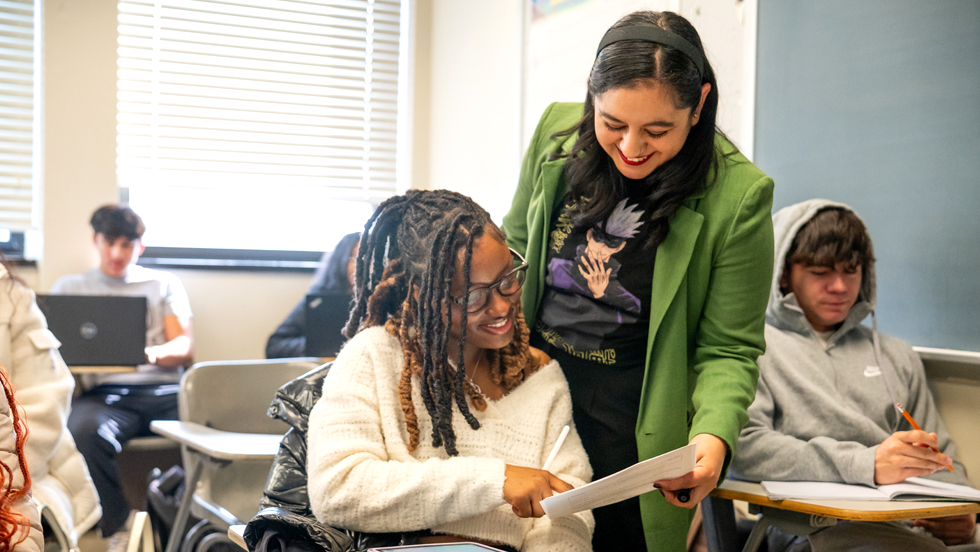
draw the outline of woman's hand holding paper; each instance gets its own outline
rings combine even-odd
[[[691,439],[691,443],[697,443],[696,464],[694,470],[678,478],[661,480],[655,483],[667,501],[674,505],[689,509],[693,508],[717,486],[728,448],[724,441],[713,435],[707,434],[700,434]],[[684,489],[690,489],[690,499],[682,503],[678,498],[678,492]]]

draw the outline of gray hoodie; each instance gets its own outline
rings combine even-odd
[[[874,309],[876,289],[873,263],[863,267],[861,293],[840,328],[824,344],[806,319],[793,294],[780,292],[779,283],[789,249],[799,229],[823,208],[848,206],[824,200],[811,200],[782,209],[774,215],[775,267],[766,315],[766,354],[758,359],[760,374],[756,398],[748,410],[749,421],[740,434],[738,451],[731,465],[732,478],[748,480],[802,480],[840,482],[873,486],[876,447],[894,432],[912,429],[893,405],[899,401],[926,432],[937,432],[941,451],[954,459],[954,474],[945,469],[929,477],[955,483],[970,485],[964,466],[956,460],[955,446],[942,421],[926,383],[922,362],[907,343],[860,324]],[[876,334],[880,344],[880,362],[876,360],[874,341]]]

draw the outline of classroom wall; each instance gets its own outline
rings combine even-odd
[[[884,331],[921,346],[980,351],[980,218],[976,217],[980,199],[980,133],[980,2],[896,0],[887,4],[828,0],[821,2],[760,2],[759,12],[756,163],[775,180],[774,209],[817,196],[849,204],[864,218],[873,239],[876,262],[878,324]]]
[[[489,2],[450,0],[418,0],[415,126],[424,126],[428,140],[414,144],[417,169],[413,186],[426,189],[452,189],[470,196],[487,209],[498,223],[509,208],[516,185],[522,150],[519,142],[520,130],[521,24],[522,0],[496,0]]]

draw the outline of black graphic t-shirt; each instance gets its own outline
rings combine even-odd
[[[545,289],[536,330],[538,336],[553,347],[576,359],[622,369],[645,364],[645,360],[655,248],[645,249],[643,245],[649,233],[648,216],[644,207],[646,190],[634,188],[636,197],[624,197],[605,220],[589,228],[574,226],[573,215],[576,206],[570,194],[561,202],[554,216],[548,244]]]

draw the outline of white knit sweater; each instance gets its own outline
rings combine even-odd
[[[562,552],[590,551],[593,520],[590,511],[558,519],[519,519],[503,499],[505,464],[541,468],[565,424],[573,427],[549,471],[577,488],[592,479],[587,455],[573,426],[569,391],[561,369],[554,361],[536,372],[499,401],[490,401],[486,412],[471,410],[482,426],[477,431],[470,428],[454,404],[453,424],[459,456],[450,458],[443,447],[434,448],[431,443],[432,421],[422,402],[418,378],[413,378],[412,393],[421,433],[420,444],[414,452],[407,451],[408,435],[397,389],[404,357],[398,340],[379,326],[361,331],[345,345],[325,380],[323,395],[310,414],[308,436],[308,487],[312,510],[319,521],[332,526],[367,532],[398,532],[431,529],[434,533],[449,534],[506,544],[527,552],[549,551]]]

